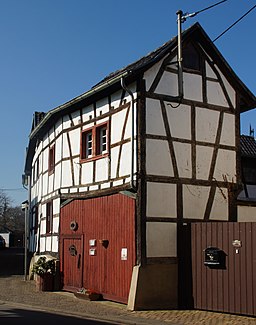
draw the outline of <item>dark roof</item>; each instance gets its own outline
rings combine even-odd
[[[118,84],[121,89],[120,80],[123,75],[128,81],[127,85],[134,80],[153,65],[158,62],[169,53],[177,48],[177,35],[158,48],[145,56],[121,69],[111,73],[86,92],[67,102],[49,111],[43,115],[44,119],[40,119],[40,123],[35,127],[36,131],[30,133],[30,138],[34,136],[38,130],[48,122],[49,118],[54,116],[56,117],[77,108],[77,104],[85,100],[90,100],[96,95],[100,97],[105,89]],[[182,42],[186,42],[186,40],[192,38],[199,43],[212,58],[214,62],[218,62],[219,67],[232,85],[240,91],[240,111],[243,112],[256,107],[256,98],[238,77],[198,22],[196,23],[182,32]]]
[[[241,152],[241,156],[244,157],[256,158],[256,142],[254,138],[255,137],[245,135],[241,135],[240,138]]]
[[[128,65],[123,68],[118,70],[111,73],[103,79],[98,83],[92,87],[92,89],[99,86],[101,84],[102,84],[108,80],[121,74],[126,71],[130,73],[134,73],[139,71],[140,70],[145,70],[149,65],[151,66],[156,62],[160,60],[173,46],[176,42],[177,37],[173,37],[173,38],[145,56],[144,56],[138,60]]]
[[[36,118],[30,137],[25,166],[25,173],[29,173],[31,169],[32,158],[37,139],[43,136],[44,132],[61,116],[95,100],[100,98],[104,95],[105,97],[107,91],[110,91],[111,87],[117,87],[121,88],[120,81],[124,75],[127,80],[127,85],[135,80],[144,72],[167,55],[171,51],[175,50],[177,46],[177,36],[176,36],[155,50],[133,63],[108,75],[88,91],[73,99],[45,113],[39,113],[35,116]],[[199,43],[215,62],[218,62],[219,67],[231,84],[240,91],[240,111],[243,112],[256,107],[256,98],[237,76],[228,64],[211,40],[200,25],[198,22],[182,32],[182,39],[184,43],[188,39],[192,38]]]
[[[256,107],[256,98],[247,87],[240,79],[233,70],[198,22],[193,25],[187,29],[182,32],[182,42],[186,42],[186,40],[192,38],[197,41],[212,58],[214,62],[218,62],[218,65],[231,85],[235,87],[240,93],[240,111],[244,112]],[[141,72],[145,71],[152,66],[161,59],[168,53],[173,50],[177,47],[177,35],[167,42],[145,56],[123,68],[112,73],[107,76],[94,86],[93,85],[92,89],[96,88],[105,83],[108,83],[111,79],[116,78],[120,75],[125,72],[129,73],[130,76],[137,75]]]

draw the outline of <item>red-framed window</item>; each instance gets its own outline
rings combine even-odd
[[[107,153],[108,151],[107,149],[108,141],[107,137],[108,133],[107,125],[105,124],[96,128],[96,155],[103,155]]]
[[[53,201],[49,201],[48,203],[47,201],[46,208],[46,234],[50,234],[52,232],[53,218]]]
[[[81,161],[87,160],[85,161],[97,159],[106,156],[109,152],[108,148],[109,140],[108,141],[109,134],[109,130],[108,123],[102,123],[104,124],[96,125],[89,129],[82,131],[81,136],[81,144],[80,157]]]
[[[88,159],[93,157],[93,130],[91,129],[84,132],[82,132],[82,145],[81,143],[82,148],[81,159]]]
[[[50,147],[49,150],[49,154],[48,169],[49,173],[53,173],[54,172],[55,162],[55,145],[54,145]]]

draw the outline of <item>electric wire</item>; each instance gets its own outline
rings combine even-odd
[[[239,22],[246,16],[254,9],[256,8],[256,5],[255,5],[250,9],[242,16],[237,20],[230,26],[225,30],[217,37],[212,41],[214,42],[224,35],[224,34],[237,24]]]
[[[223,1],[219,1],[219,2],[205,8],[192,13],[185,13],[181,18],[183,23],[184,22],[185,22],[187,18],[189,18],[190,16],[190,18],[195,16],[200,13],[210,9],[218,5],[228,1],[229,0],[221,0]]]
[[[218,5],[227,1],[229,0],[221,0],[223,1],[219,1],[219,2],[212,5],[201,10],[195,12],[194,15],[198,15],[197,14],[212,8]]]

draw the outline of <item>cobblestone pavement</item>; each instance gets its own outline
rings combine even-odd
[[[108,321],[112,324],[162,324],[179,325],[177,324],[190,325],[198,324],[203,325],[249,325],[256,324],[256,318],[202,311],[192,310],[184,310],[146,311],[137,311],[133,312],[127,311],[125,305],[107,301],[91,301],[81,300],[77,298],[71,293],[59,291],[57,292],[37,292],[35,286],[35,282],[31,280],[25,281],[22,275],[4,276],[0,277],[0,301],[2,304],[7,303],[17,303],[37,309],[58,313],[104,320]]]

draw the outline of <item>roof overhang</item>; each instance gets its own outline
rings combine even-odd
[[[121,78],[127,78],[130,82],[132,79],[132,73],[129,71],[123,71],[122,73],[118,74],[94,87],[88,91],[59,106],[53,109],[46,113],[44,117],[40,122],[31,132],[29,138],[29,144],[26,153],[25,168],[24,173],[30,175],[31,173],[31,165],[33,157],[33,153],[38,139],[42,139],[45,133],[50,127],[53,123],[57,121],[59,117],[63,116],[66,112],[70,113],[76,109],[81,108],[90,103],[97,98],[98,99],[104,96],[104,93],[111,88],[114,90],[121,87]]]
[[[94,100],[97,100],[105,95],[112,90],[120,89],[121,85],[120,81],[123,77],[127,79],[127,84],[135,80],[136,76],[140,75],[149,68],[164,57],[169,52],[177,48],[177,37],[175,37],[146,56],[118,71],[111,74],[105,78],[99,83],[88,91],[61,105],[49,111],[35,128],[31,132],[29,139],[29,145],[27,149],[25,168],[25,173],[30,175],[32,161],[37,139],[42,139],[45,133],[54,122],[61,116],[67,112],[69,113],[90,103]],[[183,32],[182,37],[184,42],[188,39],[192,38],[199,43],[214,61],[218,62],[218,65],[225,76],[232,86],[237,89],[240,95],[240,100],[239,104],[240,108],[240,112],[245,112],[256,107],[256,98],[238,77],[211,40],[202,28],[198,22]]]

